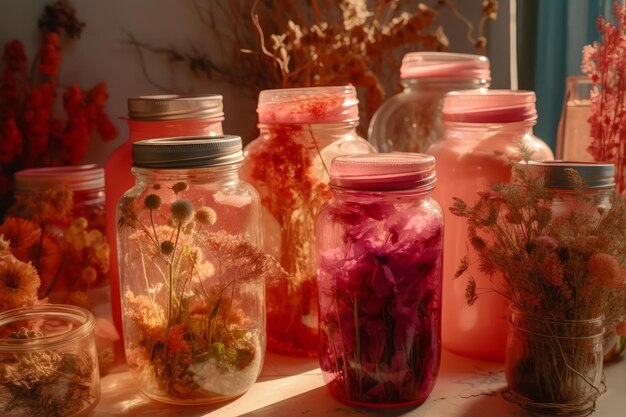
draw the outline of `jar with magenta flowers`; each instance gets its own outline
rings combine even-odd
[[[131,172],[132,162],[132,143],[141,140],[164,137],[197,136],[208,136],[223,135],[222,124],[224,117],[222,95],[183,96],[179,95],[150,95],[127,98],[129,139],[113,151],[106,161],[105,170],[106,220],[107,238],[111,249],[110,264],[110,280],[111,286],[113,318],[117,330],[122,334],[122,326],[116,238],[116,226],[115,219],[117,202],[124,192],[133,186],[134,178]]]
[[[130,371],[143,393],[156,400],[176,404],[196,404],[223,401],[243,394],[255,381],[262,367],[265,348],[265,314],[264,291],[266,278],[279,278],[284,272],[278,263],[258,249],[261,241],[259,197],[253,187],[239,178],[238,171],[243,158],[241,138],[234,136],[149,139],[133,143],[133,171],[137,184],[122,196],[118,204],[117,219],[125,351]]]
[[[434,157],[421,154],[394,153],[335,157],[330,172],[332,198],[320,212],[317,222],[317,252],[319,297],[320,363],[324,379],[332,395],[344,402],[371,407],[391,407],[422,404],[433,388],[439,369],[440,355],[443,231],[443,215],[440,205],[430,197],[436,180]]]
[[[101,374],[105,374],[114,362],[115,354],[114,344],[119,338],[112,323],[111,298],[109,280],[109,248],[106,238],[105,229],[104,170],[93,165],[83,165],[47,168],[33,168],[15,172],[15,204],[9,208],[0,229],[0,235],[9,240],[11,253],[21,261],[31,263],[36,269],[41,281],[38,292],[38,298],[49,302],[75,305],[91,311],[96,318],[98,354]]]
[[[315,256],[315,219],[322,204],[330,198],[328,170],[335,156],[373,152],[371,145],[357,134],[358,116],[358,101],[355,88],[350,86],[265,90],[260,93],[258,109],[260,136],[245,148],[245,160],[241,170],[241,176],[255,186],[260,193],[263,209],[263,241],[265,251],[278,259],[289,275],[288,279],[277,280],[267,288],[268,348],[277,352],[305,356],[317,356],[319,349],[317,318],[318,314]]]

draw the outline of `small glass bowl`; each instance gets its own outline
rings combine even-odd
[[[37,417],[41,416],[76,417],[85,416],[95,408],[100,398],[100,380],[94,334],[95,319],[89,311],[79,307],[68,305],[47,304],[17,309],[0,313],[0,414],[4,417]]]

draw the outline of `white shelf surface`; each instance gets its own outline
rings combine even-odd
[[[503,364],[477,361],[452,354],[444,350],[439,376],[433,391],[425,403],[418,407],[379,410],[356,407],[344,404],[334,399],[324,385],[317,360],[293,358],[267,353],[262,375],[246,394],[229,402],[206,406],[173,406],[153,401],[141,395],[129,373],[125,369],[102,378],[102,397],[93,417],[129,416],[140,417],[144,416],[211,417],[299,417],[337,416],[434,417],[523,417],[529,415],[518,407],[505,401],[500,394],[506,385],[503,370]],[[626,413],[626,360],[604,366],[608,390],[598,401],[594,417],[624,417]]]

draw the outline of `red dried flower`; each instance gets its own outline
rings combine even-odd
[[[59,46],[59,38],[57,33],[53,32],[48,32],[45,36],[44,41],[41,46],[39,53],[40,53],[40,60],[39,69],[41,73],[51,77],[57,76],[61,61],[61,50]]]

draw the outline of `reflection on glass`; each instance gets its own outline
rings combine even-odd
[[[557,159],[572,161],[593,161],[593,157],[589,153],[587,149],[591,143],[589,119],[591,112],[590,94],[593,87],[593,81],[587,76],[569,76],[566,81],[566,91],[565,98],[557,135],[557,146],[556,155]]]

